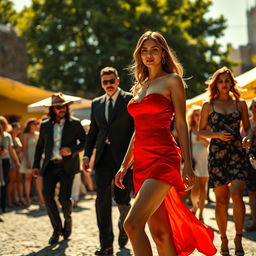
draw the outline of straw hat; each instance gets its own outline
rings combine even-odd
[[[61,92],[57,92],[59,93],[54,93],[51,97],[51,103],[46,104],[45,107],[55,106],[57,105],[61,105],[72,104],[73,102],[74,101],[66,100],[64,96]]]

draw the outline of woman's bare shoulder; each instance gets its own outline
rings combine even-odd
[[[167,89],[169,89],[173,92],[177,91],[178,90],[184,90],[185,86],[185,84],[181,76],[175,73],[173,73],[169,75],[166,79],[166,83]]]
[[[202,106],[202,114],[206,114],[204,113],[209,114],[213,112],[213,110],[212,103],[208,101],[205,101]]]

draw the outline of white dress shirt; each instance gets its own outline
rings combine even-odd
[[[54,141],[53,148],[52,156],[51,160],[61,160],[62,158],[61,154],[60,153],[61,142],[63,129],[65,121],[65,119],[61,119],[60,122],[61,123],[55,123],[53,127],[53,137]]]
[[[110,96],[106,94],[105,95],[106,100],[105,102],[106,106],[105,104],[105,115],[107,122],[108,120],[108,112],[109,100]],[[116,93],[112,96],[111,95],[113,107],[114,108],[116,101],[120,91],[120,88],[116,88],[118,89]]]

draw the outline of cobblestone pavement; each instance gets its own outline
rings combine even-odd
[[[87,194],[84,199],[79,202],[79,207],[73,210],[73,231],[70,241],[65,241],[61,240],[58,244],[51,246],[48,245],[48,240],[51,235],[51,227],[48,217],[44,211],[38,209],[38,205],[34,204],[27,208],[15,208],[6,212],[3,216],[4,222],[0,224],[0,256],[46,256],[50,255],[63,256],[92,256],[98,247],[98,233],[94,206],[95,194]],[[205,214],[205,223],[209,225],[215,232],[215,244],[218,250],[220,245],[219,237],[214,216],[214,203],[206,205]],[[256,256],[256,232],[249,233],[245,232],[243,242],[246,255],[251,256]],[[231,255],[234,255],[234,247],[233,240],[235,232],[234,229],[234,224],[232,220],[232,205],[230,205],[229,211],[228,234],[230,250]],[[132,255],[131,245],[128,243],[127,248],[120,250],[115,238],[114,247],[115,256],[127,256]],[[118,214],[117,206],[113,206],[113,224],[116,238],[118,234],[117,224]],[[249,198],[245,197],[247,213],[249,212],[248,199]],[[198,256],[203,254],[194,251],[193,256]],[[153,245],[154,255],[158,255],[155,248]],[[249,216],[247,214],[246,219],[247,225],[249,220]]]

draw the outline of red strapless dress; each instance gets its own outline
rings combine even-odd
[[[214,255],[217,251],[213,244],[214,233],[211,229],[204,225],[198,220],[181,200],[179,193],[184,193],[185,187],[180,174],[180,164],[181,160],[180,151],[170,131],[170,127],[173,114],[173,107],[172,102],[162,95],[155,93],[144,97],[140,103],[132,99],[128,105],[128,111],[133,116],[135,123],[134,158],[133,176],[135,195],[138,192],[141,186],[146,179],[155,179],[172,186],[170,190],[165,198],[163,203],[167,211],[169,217],[171,230],[170,231],[176,250],[178,256],[183,256],[190,255],[196,249],[205,255]]]

